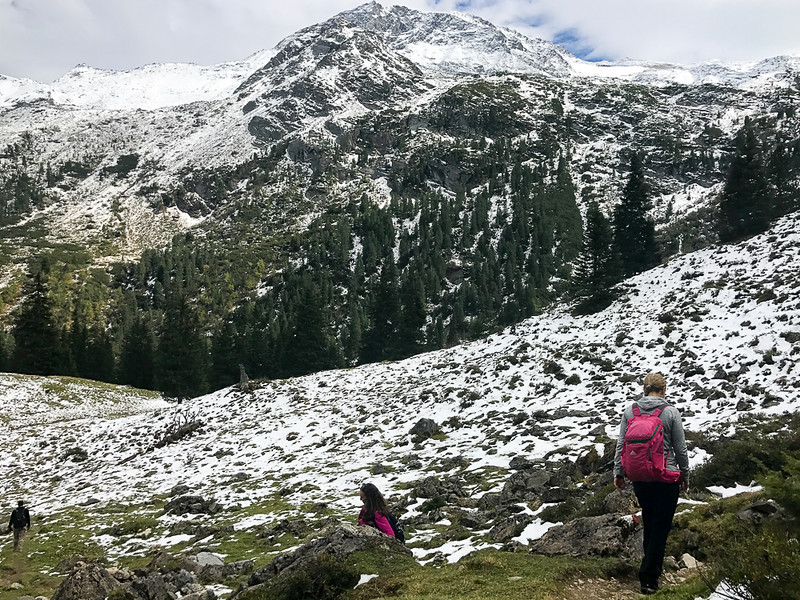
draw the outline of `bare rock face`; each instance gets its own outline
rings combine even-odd
[[[73,571],[61,584],[54,593],[52,600],[103,600],[113,591],[121,587],[120,583],[105,569],[96,564],[79,563],[75,566]]]
[[[618,556],[632,558],[642,558],[642,528],[629,515],[611,514],[594,517],[579,518],[565,524],[551,528],[541,539],[532,542],[530,551],[537,554],[581,556]]]

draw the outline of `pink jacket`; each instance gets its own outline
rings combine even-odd
[[[377,512],[374,513],[374,518],[372,522],[364,519],[365,515],[365,509],[362,508],[358,521],[358,525],[366,525],[375,527],[383,533],[392,537],[395,537],[394,532],[386,517]]]

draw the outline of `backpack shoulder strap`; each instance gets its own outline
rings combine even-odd
[[[638,403],[634,403],[632,406],[632,411],[634,416],[637,417],[641,416],[641,412]]]
[[[667,402],[661,406],[655,409],[654,410],[651,414],[654,416],[660,417],[660,415],[662,411],[670,406]]]

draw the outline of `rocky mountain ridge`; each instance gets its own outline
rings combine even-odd
[[[651,155],[650,174],[658,180],[655,209],[668,222],[676,206],[688,211],[707,205],[717,194],[734,133],[746,117],[783,115],[792,108],[797,90],[798,57],[779,57],[751,65],[710,64],[687,67],[626,61],[612,64],[586,64],[552,43],[531,39],[468,15],[420,12],[370,3],[290,36],[275,47],[237,63],[207,67],[192,65],[152,65],[128,72],[108,72],[80,66],[50,86],[4,77],[0,81],[0,175],[9,191],[23,175],[34,181],[36,205],[29,214],[13,217],[14,201],[8,201],[12,226],[4,225],[5,248],[15,264],[29,254],[28,234],[16,235],[18,220],[49,238],[88,246],[112,260],[138,255],[144,248],[161,246],[176,232],[231,218],[235,198],[254,205],[305,196],[327,205],[363,193],[388,201],[392,173],[403,175],[416,150],[506,136],[516,139],[546,140],[571,158],[570,167],[582,204],[594,197],[609,205],[618,192],[626,149],[637,148]],[[433,176],[430,183],[455,194],[454,185],[479,185],[468,177],[443,180]],[[797,134],[796,118],[783,116],[777,125],[790,136]],[[276,150],[286,156],[265,171],[257,165]],[[502,106],[513,108],[500,125],[485,125]],[[302,227],[310,211],[302,207],[290,227]],[[223,199],[214,182],[221,178],[228,189]],[[459,127],[436,126],[443,120],[461,120]],[[662,164],[686,173],[664,175]],[[707,154],[707,167],[697,167],[700,154]],[[330,171],[320,188],[321,169]],[[119,160],[137,163],[121,169]]]

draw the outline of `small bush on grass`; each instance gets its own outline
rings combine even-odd
[[[785,509],[788,514],[800,524],[800,460],[784,454],[784,465],[781,473],[771,473],[763,479],[763,486],[766,495],[774,500]]]
[[[712,485],[724,485],[729,486],[739,483],[747,483],[772,471],[780,472],[786,462],[786,456],[800,457],[800,412],[768,420],[752,417],[744,419],[739,423],[740,427],[733,435],[721,434],[713,439],[695,440],[696,445],[702,447],[712,455],[711,459],[694,470],[692,474],[692,482],[693,486],[706,487]]]
[[[326,554],[321,554],[307,564],[304,569],[286,575],[282,575],[273,583],[245,594],[243,598],[247,600],[334,600],[338,598],[345,592],[354,588],[360,579],[358,571],[352,566],[343,561],[339,561]]]
[[[742,525],[738,533],[725,546],[714,549],[713,568],[717,580],[726,580],[731,588],[743,599],[764,600],[800,600],[800,545],[796,531],[787,531],[783,524],[768,523],[756,530]]]

